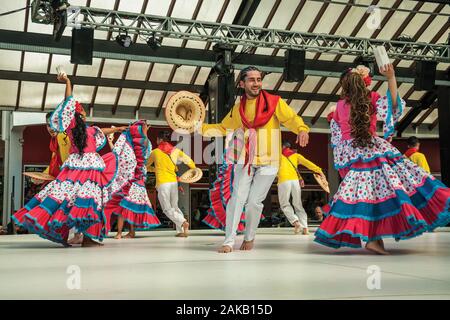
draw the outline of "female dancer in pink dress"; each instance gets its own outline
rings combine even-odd
[[[366,86],[371,83],[366,68],[362,67],[347,70],[341,75],[342,94],[330,122],[335,166],[343,179],[336,194],[324,210],[327,215],[317,231],[315,241],[319,243],[333,248],[348,247],[361,248],[361,241],[366,242],[366,249],[381,254],[388,254],[384,247],[383,238],[391,237],[397,240],[408,239],[449,223],[450,189],[432,176],[406,158],[394,147],[389,143],[397,121],[402,113],[404,102],[398,95],[394,67],[390,64],[380,68],[380,73],[388,78],[388,92],[383,98],[375,92],[371,92]],[[384,122],[384,134],[383,138],[377,136],[376,131],[377,118]]]
[[[113,151],[122,155],[124,149],[133,150],[128,152],[132,156],[135,163],[135,168],[133,177],[116,193],[112,197],[105,207],[105,214],[108,218],[113,214],[118,215],[118,233],[115,239],[120,239],[124,221],[130,225],[130,231],[126,238],[134,238],[135,234],[135,229],[140,230],[147,230],[159,226],[160,222],[152,208],[145,185],[146,176],[147,172],[145,164],[150,154],[152,147],[147,135],[148,128],[145,120],[140,120],[131,124],[127,130],[122,133],[114,146]]]
[[[102,241],[107,234],[108,226],[103,210],[112,193],[117,190],[127,182],[127,174],[126,160],[118,153],[109,153],[102,157],[96,152],[106,144],[104,132],[96,126],[87,126],[84,120],[84,111],[82,107],[72,96],[71,83],[65,74],[57,79],[66,83],[65,100],[57,106],[50,119],[50,127],[57,132],[66,132],[71,142],[70,155],[61,167],[61,171],[55,180],[51,182],[13,216],[15,223],[46,239],[68,246],[67,240],[70,228],[74,228],[84,235],[82,246],[96,246],[100,245],[96,240]],[[102,129],[108,133],[120,131],[125,128],[116,128],[114,129]]]

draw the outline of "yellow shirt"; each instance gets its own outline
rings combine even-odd
[[[176,173],[178,169],[175,164],[180,161],[184,163],[191,169],[196,168],[194,161],[188,156],[180,150],[176,148],[174,148],[170,155],[171,157],[159,149],[155,148],[151,153],[147,162],[147,170],[150,172],[155,172],[156,178],[156,187],[162,184],[167,183],[177,182],[177,177]]]
[[[282,148],[281,141],[281,135],[280,124],[297,134],[301,131],[309,132],[309,128],[304,123],[302,119],[296,113],[284,100],[280,99],[272,117],[263,127],[256,129],[257,135],[257,146],[255,159],[253,159],[253,163],[259,165],[270,165],[279,166],[279,162]],[[208,137],[226,136],[226,130],[234,130],[240,128],[244,128],[239,111],[240,103],[236,103],[232,109],[219,124],[203,124],[201,130],[202,135]],[[246,118],[252,121],[255,119],[256,109],[256,99],[246,101],[245,114]],[[241,157],[246,153],[243,151]]]
[[[428,173],[430,173],[430,169],[425,156],[424,154],[419,152],[415,152],[408,158],[417,165],[422,168]]]
[[[296,168],[300,165],[304,166],[315,173],[322,174],[322,169],[298,153],[295,153],[286,158],[283,154],[281,157],[280,165],[278,175],[278,184],[291,180],[296,180],[303,179],[297,173]]]
[[[62,163],[64,163],[68,157],[69,156],[69,152],[71,145],[69,137],[64,133],[58,133],[57,136],[58,145],[58,149]],[[49,167],[47,167],[44,171],[44,173],[48,174],[49,172]],[[53,158],[53,153],[52,156]]]

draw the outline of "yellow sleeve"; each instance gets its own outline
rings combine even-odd
[[[196,167],[194,161],[188,156],[180,150],[179,151],[177,155],[177,161],[180,160],[185,164],[191,169],[197,168]]]
[[[301,131],[309,132],[309,128],[303,121],[301,117],[297,115],[293,109],[282,99],[280,98],[278,105],[275,111],[275,114],[281,124],[296,134],[297,134]]]
[[[298,162],[299,164],[304,166],[315,173],[322,173],[322,169],[310,161],[306,159],[306,158],[299,154],[297,154]]]
[[[63,164],[67,159],[68,158],[71,145],[69,137],[64,133],[58,133],[57,137],[59,149],[60,156],[61,158]]]
[[[152,151],[147,161],[146,167],[148,172],[155,172],[155,168],[153,164],[154,164],[154,152]]]
[[[238,105],[235,105],[231,111],[224,118],[221,123],[215,124],[202,124],[201,131],[201,135],[208,137],[213,137],[226,136],[226,129],[233,130],[238,129],[242,125],[240,120]]]
[[[417,165],[424,169],[427,173],[430,173],[430,169],[426,159],[425,155],[421,153],[419,153],[416,155],[417,161]]]
[[[49,174],[49,165],[43,172],[43,173],[48,174]]]

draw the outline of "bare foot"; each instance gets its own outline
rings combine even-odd
[[[240,250],[249,251],[253,249],[254,244],[254,240],[250,241],[246,241],[244,240],[240,248]]]
[[[231,253],[233,251],[232,247],[231,247],[227,245],[224,245],[220,248],[219,248],[218,252],[221,253]]]
[[[91,239],[88,237],[83,237],[82,247],[96,247],[103,246],[103,244],[95,241]]]
[[[294,223],[294,234],[298,234],[300,233],[300,229],[301,227],[299,222],[297,221],[295,222]]]
[[[135,238],[135,233],[133,232],[129,232],[128,234],[123,237],[127,239]]]
[[[67,247],[71,247],[73,246],[66,241],[64,241],[63,240],[62,245],[67,248]]]
[[[189,223],[186,221],[185,221],[182,226],[184,231],[185,237],[187,237],[189,232]]]
[[[119,240],[122,239],[122,234],[121,233],[117,233],[115,237],[114,238]]]
[[[305,235],[309,235],[309,231],[308,228],[303,228],[302,234]]]
[[[385,251],[382,247],[378,242],[379,241],[371,241],[367,243],[365,247],[368,250],[374,252],[377,254],[382,255],[389,255],[389,252]]]
[[[382,239],[378,240],[377,239],[377,243],[381,246],[383,250],[385,250],[384,243]]]
[[[182,237],[186,238],[187,236],[184,232],[182,233],[178,233],[177,232],[176,237]]]
[[[83,240],[83,234],[77,233],[75,233],[74,237],[67,242],[70,245],[78,244],[82,244]]]

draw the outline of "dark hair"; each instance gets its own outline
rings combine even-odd
[[[239,80],[244,82],[247,76],[248,72],[253,71],[257,71],[261,73],[263,73],[257,67],[253,66],[249,66],[243,69],[242,69],[239,75]]]
[[[53,112],[48,112],[46,115],[46,122],[48,126],[50,123],[50,119]]]
[[[87,144],[87,140],[86,125],[81,114],[77,112],[75,112],[75,126],[72,130],[73,137],[74,143],[78,150],[79,155],[82,156],[84,152],[83,151]]]
[[[291,148],[291,143],[287,141],[284,141],[282,145],[284,147]]]
[[[372,135],[370,131],[371,117],[375,112],[370,99],[370,91],[366,86],[361,76],[357,73],[350,72],[350,70],[346,70],[341,77],[341,87],[342,85],[341,99],[343,99],[351,105],[350,115],[351,135],[353,138],[352,147],[363,147],[372,146]]]
[[[158,138],[166,142],[169,142],[171,139],[171,135],[169,131],[160,131],[158,134]]]
[[[408,147],[415,147],[419,142],[419,140],[416,136],[412,136],[407,139],[407,143]]]

